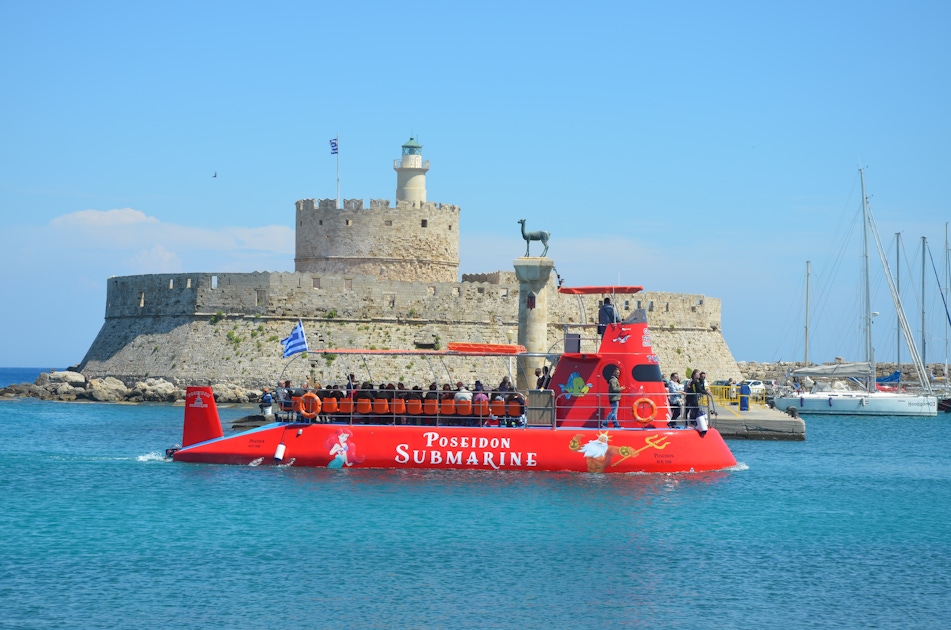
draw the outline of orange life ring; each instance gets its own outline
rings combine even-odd
[[[300,399],[301,407],[300,414],[305,418],[311,419],[315,418],[321,409],[321,402],[318,396],[312,392],[307,392]]]
[[[646,424],[653,420],[657,410],[657,406],[650,398],[643,397],[634,401],[632,405],[632,412],[636,420],[641,423]],[[650,413],[646,416],[642,416],[640,413],[641,406],[646,403],[650,408]]]

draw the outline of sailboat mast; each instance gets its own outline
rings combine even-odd
[[[944,248],[945,252],[945,287],[944,291],[945,299],[945,305],[947,304],[946,300],[949,290],[949,285],[951,285],[951,255],[951,249],[949,249],[948,230],[948,222],[946,222],[945,229],[945,243]],[[947,317],[945,320],[945,340],[946,344],[944,373],[946,387],[949,382],[949,333],[951,333]]]
[[[806,290],[805,313],[805,335],[804,344],[805,348],[804,355],[804,365],[809,366],[809,323],[810,301],[810,261],[806,261]]]
[[[867,391],[871,392],[875,386],[875,376],[876,372],[871,327],[872,319],[870,297],[870,273],[869,256],[868,235],[869,231],[868,202],[865,185],[864,169],[860,168],[863,220],[863,265],[864,293],[864,308],[865,358],[870,367],[867,379]]]
[[[926,354],[926,320],[925,297],[925,277],[926,271],[925,258],[927,245],[926,244],[926,237],[922,236],[922,281],[921,298],[922,302],[921,323],[921,360],[927,371]]]
[[[901,391],[901,352],[902,336],[900,322],[896,327],[896,368],[898,372],[898,376],[897,391]],[[900,297],[900,263],[901,241],[901,232],[896,233],[896,290]]]

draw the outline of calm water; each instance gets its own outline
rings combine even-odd
[[[51,368],[5,368],[0,368],[0,389],[12,384],[27,383],[33,383],[41,372],[50,372]],[[52,368],[58,370],[61,368]]]
[[[951,617],[951,416],[916,420],[824,418],[809,421],[807,443],[729,442],[741,464],[737,470],[713,474],[602,476],[504,473],[278,469],[178,464],[162,461],[163,449],[181,440],[181,406],[0,401],[0,438],[7,449],[0,461],[0,627],[139,627],[148,626],[254,628],[459,628],[590,627],[747,628],[827,627],[944,628]],[[225,420],[247,414],[248,408],[222,409]]]

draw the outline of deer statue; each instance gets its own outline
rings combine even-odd
[[[521,219],[517,222],[521,224],[521,231],[523,239],[526,241],[526,252],[525,257],[529,257],[529,252],[530,242],[534,240],[539,241],[544,245],[544,249],[541,254],[541,258],[546,256],[548,248],[548,240],[551,234],[547,231],[536,231],[526,232],[525,227],[526,219]]]

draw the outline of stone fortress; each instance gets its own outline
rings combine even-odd
[[[411,137],[394,166],[397,173],[396,203],[371,198],[368,209],[362,199],[322,199],[297,201],[295,272],[151,274],[108,278],[105,323],[78,368],[89,378],[115,377],[127,383],[159,377],[177,385],[225,383],[251,389],[274,385],[280,377],[297,383],[345,384],[348,372],[373,383],[402,381],[407,386],[462,381],[471,387],[476,378],[493,387],[508,371],[525,372],[544,360],[514,367],[507,359],[468,360],[399,355],[362,357],[333,353],[340,348],[409,350],[445,348],[448,342],[521,343],[533,351],[561,353],[566,325],[582,324],[582,351],[596,350],[595,324],[602,297],[594,295],[567,295],[557,292],[557,281],[546,272],[532,290],[510,270],[459,277],[460,207],[426,200],[425,178],[430,162],[422,160],[422,147]],[[711,297],[650,291],[615,295],[611,299],[623,319],[644,308],[663,373],[703,368],[711,379],[742,376],[720,331],[721,301]],[[283,360],[281,341],[301,319],[311,352]],[[520,271],[540,265],[550,271],[551,259],[522,257],[513,263]],[[518,382],[535,384],[533,375],[520,373]],[[526,320],[536,328],[529,344]]]

